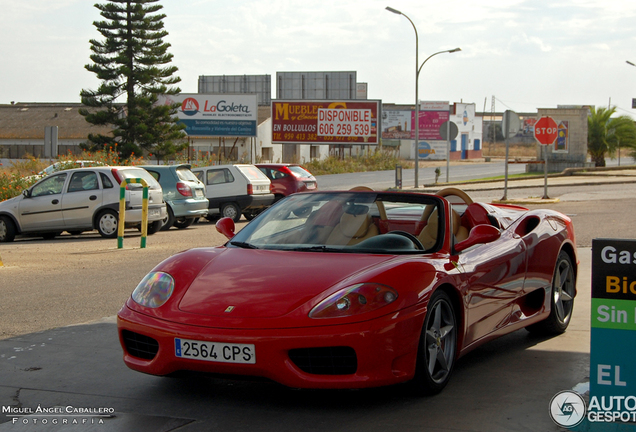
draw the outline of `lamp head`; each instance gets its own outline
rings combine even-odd
[[[387,5],[386,10],[387,10],[393,13],[400,15],[401,15],[403,14],[399,11],[388,6]]]

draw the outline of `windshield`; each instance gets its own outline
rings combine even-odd
[[[189,168],[184,166],[180,167],[176,168],[176,173],[180,180],[185,181],[191,181],[199,184],[199,180]]]
[[[409,253],[436,250],[443,236],[441,231],[444,224],[439,224],[440,200],[432,196],[421,194],[380,193],[370,192],[327,192],[292,195],[272,207],[246,226],[229,242],[230,246],[265,249],[327,252],[376,253]]]
[[[296,178],[313,178],[313,175],[307,171],[303,168],[299,166],[290,165],[288,168]]]
[[[260,180],[268,181],[267,177],[256,167],[253,165],[240,165],[236,167],[251,181],[256,181]]]
[[[132,168],[118,168],[117,171],[121,175],[123,179],[130,178],[139,178],[143,179],[147,182],[149,189],[159,189],[160,186],[156,179],[149,173],[145,170],[140,168]],[[141,185],[137,186],[141,188]],[[131,186],[136,186],[134,185],[128,185]]]

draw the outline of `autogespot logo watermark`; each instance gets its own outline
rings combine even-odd
[[[568,428],[576,426],[582,422],[586,415],[586,407],[585,402],[579,394],[573,391],[562,391],[554,396],[550,403],[549,410],[551,418],[557,425]]]

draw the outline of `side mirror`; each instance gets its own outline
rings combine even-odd
[[[232,218],[228,217],[224,217],[217,221],[215,225],[216,226],[216,230],[230,240],[235,236],[235,224]]]
[[[455,245],[455,252],[461,252],[461,251],[478,244],[484,244],[492,242],[500,238],[500,231],[492,225],[482,224],[484,225],[478,225],[472,228],[467,239]]]
[[[24,189],[22,193],[25,198],[29,198],[31,197],[31,193],[30,189]]]

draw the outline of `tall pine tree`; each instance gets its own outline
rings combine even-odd
[[[177,123],[176,113],[179,104],[159,105],[157,101],[159,95],[176,95],[181,90],[173,85],[181,81],[175,74],[179,68],[170,64],[173,57],[167,50],[171,46],[162,39],[169,34],[164,29],[163,20],[167,15],[158,13],[163,7],[154,0],[114,0],[103,4],[95,4],[104,20],[92,23],[105,39],[101,41],[90,39],[92,64],[85,65],[86,70],[94,73],[101,82],[97,90],[82,90],[80,94],[82,103],[88,108],[81,109],[80,113],[90,123],[96,125],[112,125],[112,135],[90,134],[88,148],[103,149],[116,144],[122,157],[127,158],[133,153],[141,154],[141,148],[149,152],[157,150],[157,156],[164,157],[185,148],[183,126]]]

